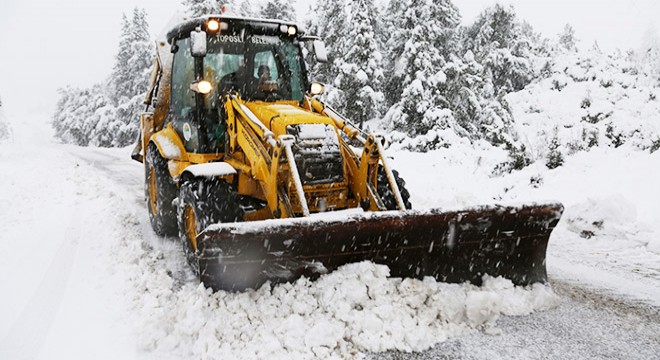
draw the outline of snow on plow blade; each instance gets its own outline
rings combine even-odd
[[[434,276],[438,281],[480,283],[484,274],[505,277],[520,285],[547,281],[545,255],[550,234],[560,219],[563,209],[561,204],[548,204],[513,207],[491,206],[458,211],[394,211],[371,213],[331,214],[327,216],[212,225],[198,236],[198,256],[201,281],[210,288],[236,291],[258,287],[268,280],[275,282],[291,281],[301,276],[315,277],[345,264],[367,260],[389,266],[392,277],[415,277]]]

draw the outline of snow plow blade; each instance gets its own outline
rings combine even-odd
[[[547,281],[545,254],[551,232],[558,222],[564,207],[558,204],[513,207],[491,206],[458,211],[393,211],[373,213],[325,213],[328,216],[211,225],[197,237],[200,278],[205,285],[216,290],[240,291],[249,288],[257,288],[267,281],[278,282],[290,281],[302,276],[315,277],[345,264],[367,260],[389,266],[392,277],[416,277],[432,276],[441,281],[458,283],[468,281],[479,285],[484,274],[508,278],[518,285]]]

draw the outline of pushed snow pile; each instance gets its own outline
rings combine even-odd
[[[568,245],[579,254],[579,259],[576,263],[586,264],[590,262],[617,274],[632,274],[646,281],[660,279],[660,232],[657,228],[639,217],[637,206],[621,195],[617,194],[606,197],[591,197],[567,207],[564,217],[557,230],[567,236],[561,236],[560,241],[550,244],[551,248],[564,248]],[[561,256],[572,257],[576,255],[567,254]]]
[[[423,280],[388,278],[389,268],[368,261],[344,266],[314,282],[303,278],[293,284],[265,285],[258,290],[242,293],[212,292],[201,286],[186,286],[173,293],[167,276],[137,279],[143,289],[133,306],[150,316],[138,316],[143,321],[138,329],[144,350],[190,358],[343,358],[360,357],[362,352],[379,352],[394,349],[405,351],[422,351],[450,337],[482,329],[490,333],[499,331],[494,327],[499,315],[523,315],[557,306],[558,298],[549,287],[539,284],[527,287],[515,287],[510,281],[500,278],[485,277],[483,286],[440,283],[429,277]]]
[[[627,242],[632,242],[643,245],[651,244],[653,237],[653,231],[649,225],[638,221],[636,206],[621,196],[617,195],[602,199],[596,198],[589,198],[584,202],[572,206],[567,209],[566,217],[567,229],[578,234],[583,238],[587,239],[596,238],[602,241],[605,240]]]

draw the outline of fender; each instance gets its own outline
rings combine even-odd
[[[235,168],[229,164],[225,162],[211,162],[209,163],[199,164],[195,164],[187,166],[184,170],[181,175],[181,179],[187,179],[201,177],[208,178],[221,177],[225,177],[232,176],[238,174]]]
[[[166,128],[152,135],[150,141],[156,145],[162,157],[168,160],[185,161],[189,161],[187,152],[179,136],[169,123]]]

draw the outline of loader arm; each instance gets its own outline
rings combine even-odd
[[[384,154],[381,138],[374,135],[367,135],[330,107],[326,105],[316,98],[312,98],[310,104],[313,110],[330,118],[335,124],[349,139],[357,141],[363,145],[363,151],[359,158],[347,143],[342,140],[342,152],[348,164],[348,168],[351,175],[349,185],[363,208],[373,211],[387,210],[377,191],[377,176],[378,164],[381,162],[400,211],[406,209],[400,190],[393,175],[392,170]]]
[[[226,99],[227,117],[227,126],[230,137],[230,149],[233,154],[237,146],[241,148],[250,167],[251,176],[258,181],[261,186],[271,213],[274,218],[283,218],[295,217],[287,191],[281,184],[288,184],[289,178],[293,183],[303,209],[303,215],[308,217],[309,213],[303,189],[291,150],[293,139],[291,135],[281,135],[275,141],[275,135],[244,105],[239,97],[235,95],[228,95]]]

